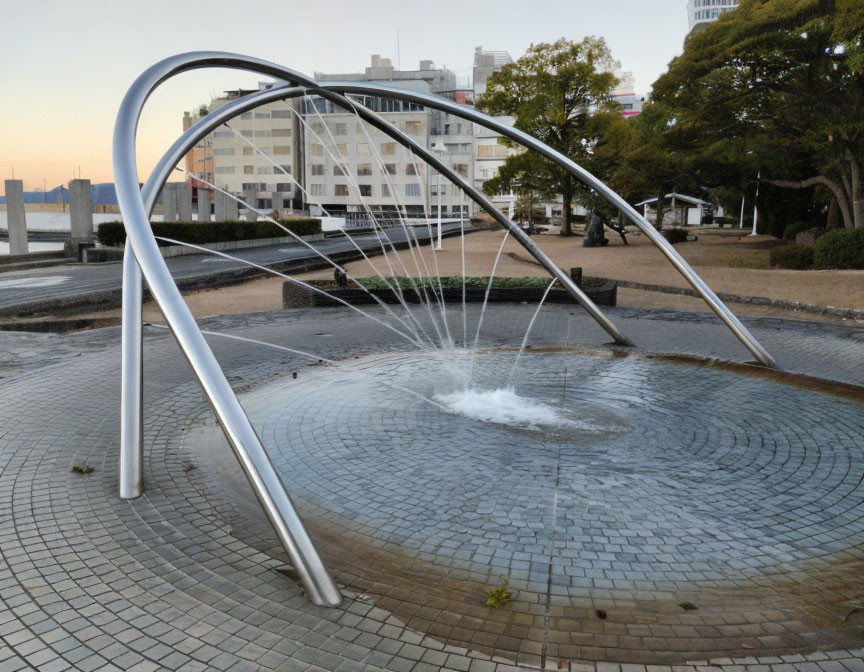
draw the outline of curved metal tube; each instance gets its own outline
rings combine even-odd
[[[335,91],[369,93],[414,101],[484,125],[535,149],[561,165],[594,188],[628,215],[659,247],[754,355],[767,365],[774,366],[773,360],[665,240],[615,192],[565,157],[519,131],[445,99],[413,92],[351,82],[320,84],[295,71],[262,60],[218,52],[195,52],[166,59],[144,71],[126,94],[120,108],[114,134],[114,168],[118,199],[127,229],[129,248],[134,252],[138,265],[129,260],[124,266],[124,279],[129,281],[128,293],[124,292],[124,330],[124,393],[123,420],[130,423],[121,434],[132,445],[141,443],[140,422],[130,415],[137,400],[130,387],[138,385],[137,410],[140,414],[140,280],[138,264],[179,345],[189,361],[235,453],[263,507],[303,581],[313,603],[336,606],[342,597],[328,574],[247,416],[239,403],[173,281],[150,230],[148,216],[160,188],[180,158],[199,139],[232,116],[270,100],[300,95],[306,88],[344,108],[354,110],[369,123],[407,147],[455,183],[508,230],[570,292],[618,343],[630,344],[578,287],[544,254],[522,230],[497,211],[488,200],[425,149],[393,127],[374,112],[345,98]],[[145,185],[144,193],[139,193],[134,148],[138,119],[148,97],[160,83],[180,72],[205,67],[224,67],[250,70],[301,84],[300,89],[282,87],[252,94],[202,119],[173,144]],[[134,477],[134,463],[126,460],[130,478]],[[134,365],[136,348],[139,368],[135,376]],[[132,307],[137,302],[137,317]],[[140,463],[137,474],[140,488]]]
[[[346,93],[357,93],[375,95],[413,102],[445,112],[479,124],[539,153],[565,169],[578,179],[599,193],[630,219],[659,249],[758,361],[767,367],[778,368],[775,360],[697,274],[666,239],[625,200],[607,185],[570,159],[524,132],[500,122],[489,116],[441,97],[405,89],[396,89],[377,84],[350,82],[322,82],[319,87]]]
[[[325,567],[256,433],[172,279],[150,229],[148,216],[138,188],[135,148],[136,130],[142,109],[148,97],[161,82],[182,71],[210,65],[229,65],[220,53],[178,55],[156,64],[147,70],[134,82],[121,103],[113,138],[113,156],[116,190],[130,243],[142,272],[176,339],[199,381],[230,444],[278,536],[296,569],[311,600],[320,605],[337,606],[343,597]],[[265,61],[246,59],[249,68],[282,78],[293,74],[285,69],[276,69]]]

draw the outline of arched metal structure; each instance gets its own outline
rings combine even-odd
[[[333,607],[341,601],[341,595],[323,564],[260,441],[197,326],[163,260],[149,226],[149,217],[159,192],[174,166],[201,138],[242,112],[271,101],[314,93],[356,114],[406,147],[452,181],[512,234],[620,345],[632,345],[586,295],[520,228],[506,218],[479,192],[427,150],[372,111],[342,94],[361,93],[404,100],[434,108],[490,128],[553,160],[608,199],[652,240],[750,351],[763,365],[776,366],[773,359],[661,235],[615,192],[572,161],[533,138],[476,111],[438,97],[380,85],[351,82],[318,83],[300,73],[259,59],[217,52],[194,52],[165,59],[145,71],[133,84],[121,104],[114,135],[114,171],[118,198],[128,235],[123,272],[123,345],[121,411],[120,495],[125,498],[138,497],[143,491],[141,302],[142,296],[142,273],[171,330],[194,371],[258,499],[297,570],[312,602]],[[145,101],[160,83],[181,72],[206,67],[229,67],[269,75],[294,84],[256,92],[221,107],[192,126],[168,149],[139,193],[134,147],[138,120]]]

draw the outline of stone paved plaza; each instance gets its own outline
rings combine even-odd
[[[218,336],[208,339],[255,424],[347,600],[337,610],[312,606],[306,600],[171,336],[164,329],[145,329],[145,497],[129,502],[117,498],[119,330],[115,328],[61,335],[0,333],[0,670],[128,669],[505,671],[540,668],[618,672],[711,669],[787,672],[863,670],[864,615],[848,614],[863,595],[864,407],[864,327],[752,319],[746,324],[788,371],[846,383],[830,394],[809,381],[652,359],[647,352],[684,352],[742,362],[750,358],[715,319],[704,315],[616,309],[610,315],[644,351],[629,352],[607,347],[605,334],[570,306],[544,306],[513,379],[519,393],[562,409],[562,423],[509,428],[456,415],[438,407],[435,396],[470,366],[488,387],[506,379],[534,306],[489,306],[481,341],[489,350],[473,359],[416,352],[383,327],[337,308],[203,319],[204,328],[308,351],[338,362],[333,365]],[[485,591],[507,575],[514,601],[499,610],[484,606]],[[70,473],[73,464],[93,465],[92,475]]]

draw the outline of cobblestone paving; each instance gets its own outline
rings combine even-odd
[[[690,366],[683,391],[663,364],[637,359],[583,358],[598,376],[584,385],[597,399],[626,398],[634,379],[651,393],[631,401],[651,404],[660,425],[653,429],[616,409],[627,431],[604,433],[584,448],[603,476],[588,480],[554,440],[537,433],[508,447],[522,477],[486,490],[505,502],[510,491],[524,517],[512,532],[475,497],[424,508],[424,490],[443,497],[455,467],[427,461],[431,483],[406,466],[395,481],[385,471],[410,458],[402,444],[376,476],[385,487],[365,488],[371,456],[358,454],[347,473],[323,452],[291,465],[287,479],[320,461],[315,489],[340,480],[339,499],[297,492],[298,502],[349,599],[339,610],[310,606],[292,579],[243,489],[225,487],[236,475],[214,439],[210,458],[194,451],[212,425],[203,396],[167,333],[146,330],[146,496],[128,503],[116,497],[119,368],[118,329],[63,335],[0,334],[0,670],[158,670],[436,670],[596,669],[603,672],[717,669],[787,672],[863,670],[859,615],[845,623],[838,602],[861,595],[859,542],[861,415],[852,401]],[[405,352],[388,331],[332,309],[207,320],[205,326],[335,357]],[[790,370],[862,384],[861,329],[750,320],[754,333]],[[747,360],[715,322],[698,317],[619,310],[612,315],[641,346]],[[292,355],[212,337],[214,351],[238,390],[252,389],[294,371],[303,385],[325,370]],[[604,343],[603,333],[564,307],[547,307],[532,333],[531,344]],[[418,536],[412,520],[459,522],[468,510],[488,552],[465,556],[472,541]],[[488,312],[484,333],[489,345],[519,342],[532,307],[494,308]],[[482,587],[498,566],[512,577],[516,603],[499,611],[482,606]],[[399,439],[401,426],[429,416],[384,403],[377,419],[386,438],[373,448],[380,453]],[[356,501],[386,506],[390,498],[413,496],[418,509],[396,519],[346,516]],[[491,455],[494,439],[485,432],[476,435],[471,459],[487,469],[479,485],[491,486],[509,473]],[[314,446],[322,439],[303,430],[314,414],[292,429],[292,451]],[[657,469],[627,459],[622,436],[643,436],[641,456]],[[666,603],[682,594],[712,596],[691,613]],[[346,537],[335,539],[323,505],[337,508]],[[722,642],[723,653],[708,661],[692,652],[714,650],[698,641]],[[339,430],[347,431],[352,405],[342,401]],[[691,443],[702,451],[663,453],[663,444],[681,447]],[[268,424],[274,431],[289,426],[280,409]],[[70,473],[72,463],[97,467],[88,477]],[[699,488],[690,497],[681,489],[684,475]],[[538,547],[518,558],[510,543]],[[591,527],[604,541],[575,538]],[[465,432],[465,422],[457,417],[447,431]],[[697,404],[705,416],[688,413],[684,401]],[[722,538],[731,520],[741,536]],[[650,568],[666,563],[664,576],[649,576]],[[435,569],[444,557],[452,580]],[[526,453],[542,453],[535,466]],[[641,502],[643,518],[631,517]],[[606,620],[595,614],[608,605]]]

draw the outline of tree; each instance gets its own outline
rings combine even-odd
[[[657,196],[657,216],[655,227],[662,230],[666,195],[690,179],[690,146],[670,110],[654,101],[644,106],[641,114],[630,120],[634,137],[617,168],[610,177],[610,185],[629,200],[635,201]]]
[[[761,173],[761,180],[777,187],[799,189],[821,185],[831,191],[846,227],[864,226],[859,158],[864,150],[864,77],[860,76],[864,65],[861,29],[864,24],[864,11],[860,0],[743,0],[738,8],[687,40],[683,54],[672,61],[668,71],[654,84],[654,100],[669,109],[676,122],[694,141],[700,153],[722,154],[724,146],[744,159],[739,164],[748,175]],[[703,175],[710,175],[711,167],[702,161]]]
[[[544,43],[530,46],[526,54],[488,79],[486,92],[477,101],[477,107],[490,114],[515,117],[515,127],[538,139],[577,162],[591,156],[592,149],[599,141],[597,124],[591,121],[592,116],[613,111],[616,106],[610,95],[619,81],[613,72],[618,68],[603,38],[587,37],[578,43],[561,38],[552,44]],[[487,182],[484,190],[516,185],[547,196],[561,194],[563,202],[562,235],[572,235],[571,213],[572,201],[581,184],[566,171],[533,152],[523,152],[507,159],[496,180]],[[511,141],[501,140],[509,147],[518,146]]]

